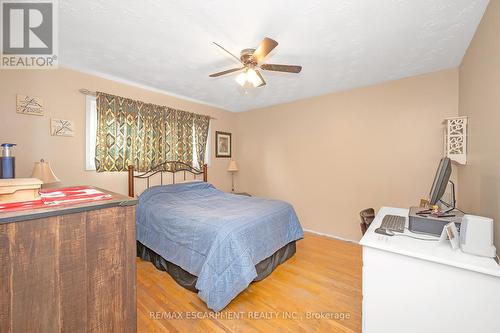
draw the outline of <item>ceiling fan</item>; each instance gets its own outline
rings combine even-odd
[[[266,37],[256,49],[251,48],[241,50],[239,58],[220,45],[214,42],[214,44],[229,54],[239,62],[242,66],[242,67],[226,70],[209,75],[209,77],[217,77],[242,70],[243,72],[236,77],[236,81],[242,86],[250,84],[254,87],[260,87],[266,85],[266,83],[259,69],[271,71],[294,73],[299,73],[302,68],[301,66],[274,64],[266,64],[262,63],[266,56],[279,44],[275,40]]]

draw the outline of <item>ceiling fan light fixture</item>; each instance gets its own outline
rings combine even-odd
[[[246,84],[247,80],[247,74],[245,70],[244,72],[243,72],[236,76],[235,80],[239,85],[244,86]]]
[[[218,44],[214,42],[214,44],[237,60],[242,67],[229,69],[208,75],[211,77],[217,77],[243,70],[235,79],[238,84],[245,89],[253,87],[255,88],[265,86],[266,82],[262,74],[261,70],[266,71],[270,71],[292,73],[297,73],[301,72],[302,67],[294,65],[272,64],[263,63],[267,56],[275,49],[278,44],[275,40],[265,37],[258,47],[256,49],[252,48],[241,50],[239,58]]]
[[[253,85],[253,87],[257,87],[261,85],[263,83],[260,77],[259,77],[254,69],[250,68],[247,72],[246,75],[247,81]]]

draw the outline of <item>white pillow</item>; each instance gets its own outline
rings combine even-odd
[[[176,182],[176,184],[189,183],[199,182],[203,182],[203,180],[197,179],[192,179],[190,180],[185,180]]]

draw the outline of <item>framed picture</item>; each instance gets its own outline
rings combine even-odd
[[[229,158],[231,158],[232,143],[231,140],[231,133],[222,132],[216,131],[216,157]]]

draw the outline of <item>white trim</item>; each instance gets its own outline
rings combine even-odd
[[[222,106],[214,104],[182,95],[177,94],[150,86],[114,76],[97,71],[92,70],[84,69],[74,66],[63,66],[59,65],[59,68],[64,68],[95,76],[105,79],[132,86],[142,89],[167,95],[173,97],[192,102],[216,108],[225,111],[234,113],[234,111],[230,111]],[[91,86],[87,89],[93,89]]]
[[[304,231],[318,235],[327,237],[343,241],[358,244],[359,246],[359,241],[357,241],[349,239],[324,233],[315,231],[309,229],[303,228]]]
[[[86,95],[85,98],[85,113],[86,117],[85,136],[85,171],[96,171],[95,160],[95,153],[97,130],[97,111],[95,107],[93,109],[92,105],[96,106],[96,96]]]

